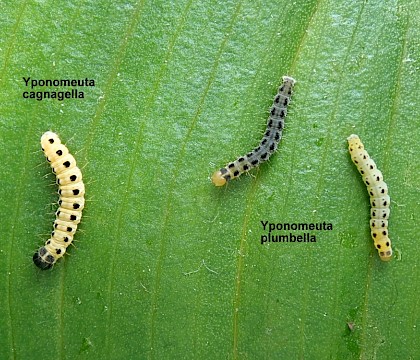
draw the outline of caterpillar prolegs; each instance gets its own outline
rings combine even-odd
[[[390,198],[388,194],[388,189],[387,185],[383,180],[383,176],[380,170],[378,170],[374,161],[370,158],[361,141],[357,135],[352,134],[348,138],[349,150],[351,158],[361,175],[367,187],[368,192],[370,196],[371,210],[371,218],[370,223],[371,231],[371,235],[380,257],[384,261],[389,261],[392,257],[391,241],[388,235],[388,220],[390,213]]]
[[[284,120],[287,114],[287,107],[290,101],[295,80],[291,77],[287,76],[283,76],[283,84],[279,87],[278,92],[274,99],[272,107],[271,107],[266,129],[262,139],[257,147],[248,153],[229,163],[224,167],[214,173],[211,179],[215,186],[222,186],[232,179],[239,177],[243,173],[247,172],[261,163],[267,161],[272,154],[277,150],[278,144],[282,136],[282,132],[284,128]]]
[[[56,175],[56,181],[59,187],[58,192],[60,196],[58,201],[59,207],[56,213],[56,219],[54,223],[54,229],[50,237],[46,242],[33,256],[33,260],[36,266],[44,270],[52,267],[55,262],[65,254],[67,247],[71,244],[78,225],[80,223],[85,201],[84,197],[85,189],[80,169],[76,165],[76,161],[73,156],[69,153],[68,149],[60,140],[57,134],[49,131],[42,135],[41,140],[41,145],[47,160],[50,163],[52,170]]]

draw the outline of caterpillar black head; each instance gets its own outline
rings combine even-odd
[[[46,270],[51,268],[55,262],[55,259],[53,255],[49,253],[47,249],[43,246],[33,255],[33,261],[36,266],[43,270]]]

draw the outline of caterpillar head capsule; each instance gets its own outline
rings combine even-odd
[[[33,256],[33,261],[36,266],[41,269],[44,270],[50,269],[53,265],[55,261],[55,259],[53,255],[48,252],[46,248],[43,245]]]
[[[219,187],[225,185],[227,181],[223,176],[221,170],[215,171],[211,178],[211,182],[212,181],[214,185]]]

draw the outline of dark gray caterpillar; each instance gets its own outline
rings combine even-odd
[[[295,80],[291,77],[287,76],[283,76],[283,83],[279,88],[277,95],[275,96],[268,120],[266,130],[262,139],[257,147],[245,155],[240,157],[214,173],[211,179],[215,186],[223,186],[230,180],[238,177],[242,174],[248,171],[269,159],[270,156],[277,150],[278,144],[282,136],[282,132],[284,128],[284,120],[287,114],[287,106],[289,105]]]

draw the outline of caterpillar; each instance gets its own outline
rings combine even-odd
[[[50,164],[53,172],[56,176],[56,181],[58,185],[59,201],[58,200],[59,207],[56,213],[56,219],[54,222],[54,229],[45,244],[37,250],[33,256],[33,261],[37,267],[43,270],[49,269],[53,266],[55,262],[65,254],[67,247],[71,244],[78,225],[80,223],[85,202],[84,196],[85,192],[85,188],[80,170],[77,166],[74,158],[69,152],[68,148],[62,143],[57,134],[49,131],[42,135],[41,140],[41,146],[47,160]]]
[[[234,161],[229,163],[224,167],[214,173],[211,178],[214,185],[219,187],[225,185],[227,182],[256,167],[261,163],[267,161],[272,154],[276,151],[282,136],[282,132],[284,128],[284,120],[287,114],[287,106],[289,105],[293,87],[296,81],[291,77],[287,76],[283,76],[283,83],[279,88],[272,105],[265,132],[262,139],[257,147],[245,155],[241,156]]]
[[[363,144],[357,135],[352,134],[347,138],[349,146],[349,152],[352,160],[356,166],[359,172],[362,176],[370,196],[371,212],[371,218],[370,223],[372,239],[382,261],[389,261],[392,257],[391,241],[388,235],[388,220],[390,213],[390,198],[388,194],[388,189],[387,185],[383,180],[383,176],[381,171],[377,169],[375,162],[370,157],[365,149]]]

